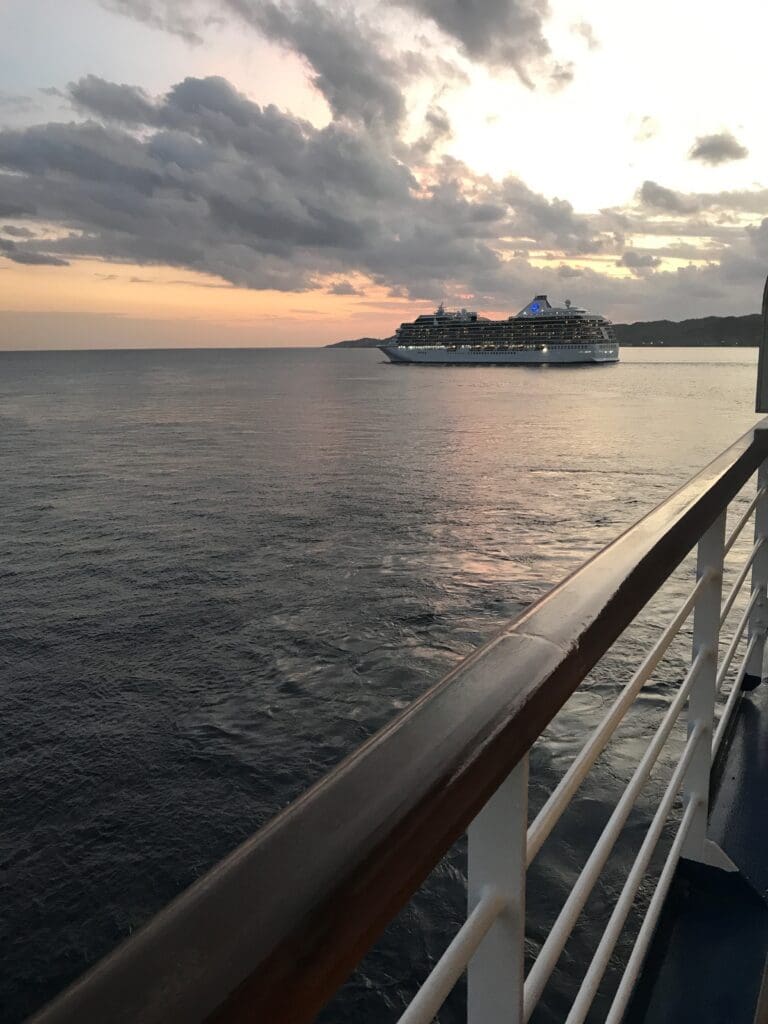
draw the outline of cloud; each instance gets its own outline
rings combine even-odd
[[[450,137],[451,133],[451,125],[445,110],[438,106],[434,106],[429,108],[425,116],[425,119],[435,138],[440,139]]]
[[[343,296],[361,296],[366,293],[357,288],[348,280],[342,280],[334,283],[326,290],[328,294]]]
[[[310,81],[325,98],[335,118],[347,118],[383,128],[395,127],[403,121],[406,109],[402,86],[411,77],[434,73],[441,79],[457,81],[464,73],[443,58],[432,59],[409,52],[397,56],[390,41],[352,7],[326,6],[313,0],[223,0],[218,4],[204,0],[189,4],[174,0],[102,0],[113,10],[186,38],[191,42],[200,43],[206,25],[225,16],[242,26],[247,25],[268,40],[300,56],[310,68]],[[118,85],[110,104],[115,107],[122,101],[129,116],[133,106],[142,102],[141,90],[128,91]],[[84,79],[80,89],[73,91],[73,99],[78,103],[90,85]]]
[[[659,131],[659,126],[657,121],[649,115],[645,115],[640,118],[638,126],[633,137],[635,142],[645,142],[655,137]]]
[[[696,141],[689,153],[689,159],[698,161],[713,166],[736,160],[743,159],[748,156],[748,149],[739,143],[729,131],[697,137]]]
[[[267,0],[227,0],[229,8],[269,39],[285,46],[303,56],[315,71],[311,81],[324,96],[336,117],[350,117],[367,123],[399,124],[405,113],[405,102],[398,82],[403,78],[398,61],[384,54],[384,39],[350,7],[341,15],[311,0],[298,0],[292,3],[274,3]]]
[[[568,201],[557,198],[549,200],[533,191],[520,179],[509,177],[501,184],[501,195],[512,212],[512,219],[510,225],[515,247],[519,249],[521,240],[529,239],[536,248],[556,248],[568,254],[584,254],[595,253],[611,246],[610,239],[598,232],[593,219],[576,213]]]
[[[662,261],[659,257],[650,252],[633,250],[627,250],[617,262],[617,265],[628,268],[634,272],[641,272],[652,271],[660,265]]]
[[[35,232],[27,228],[13,225],[4,225],[0,228],[0,232],[11,237],[26,239],[35,237]]]
[[[34,214],[35,210],[34,206],[17,203],[5,202],[0,196],[0,217],[26,217]]]
[[[752,226],[747,229],[750,242],[760,257],[768,260],[768,218],[764,218],[758,226]]]
[[[13,262],[26,265],[68,266],[68,261],[59,257],[30,249],[21,248],[14,242],[7,239],[0,238],[0,253]]]
[[[19,264],[32,265],[63,266],[69,266],[69,261],[54,256],[36,252],[22,251],[20,250],[15,252],[5,252],[7,258]]]
[[[484,0],[480,3],[468,3],[464,0],[389,0],[390,4],[403,8],[431,21],[457,44],[462,52],[471,60],[485,64],[496,70],[513,69],[527,85],[532,84],[532,79],[550,53],[550,47],[543,33],[543,23],[549,8],[544,0]]]
[[[208,0],[100,0],[101,6],[114,13],[127,16],[151,26],[179,36],[192,45],[201,45],[203,41],[202,33],[205,27],[216,20],[211,14]]]
[[[697,212],[701,207],[700,202],[694,197],[669,189],[650,180],[646,180],[641,187],[639,194],[640,201],[645,206],[666,212],[680,214],[687,214]]]
[[[665,212],[676,217],[686,218],[687,232],[702,234],[703,221],[691,221],[690,214],[717,213],[721,225],[737,224],[740,217],[746,214],[768,214],[768,189],[741,190],[706,193],[685,193],[667,188],[652,181],[645,181],[637,193],[642,206],[655,211]]]
[[[0,90],[0,112],[4,111],[8,111],[16,113],[24,113],[33,110],[37,105],[34,99],[27,95],[13,94]]]
[[[589,50],[593,51],[600,48],[600,42],[596,37],[592,25],[583,20],[575,23],[571,27],[571,31],[575,34],[580,36],[586,43]]]
[[[430,156],[438,145],[452,138],[452,127],[446,111],[440,106],[434,105],[429,107],[425,115],[425,133],[410,148],[408,156],[416,161],[423,160]]]
[[[556,61],[553,65],[549,75],[549,84],[554,92],[565,87],[572,82],[575,74],[573,62],[568,62],[564,64]]]
[[[205,286],[355,294],[371,285],[412,302],[440,298],[496,309],[519,306],[528,294],[549,289],[555,295],[571,277],[578,282],[577,302],[602,309],[641,308],[661,312],[665,303],[679,310],[688,302],[709,309],[726,299],[746,308],[763,264],[768,230],[756,224],[768,215],[768,190],[686,193],[646,180],[632,206],[584,215],[564,198],[541,195],[515,176],[498,181],[474,172],[440,148],[452,128],[436,97],[427,108],[421,139],[404,143],[397,109],[381,103],[337,104],[333,120],[321,129],[274,106],[256,104],[222,77],[185,78],[160,96],[90,75],[71,85],[68,93],[85,120],[0,130],[0,217],[24,220],[35,237],[12,234],[3,242],[8,260],[57,266],[83,258],[145,267],[168,266],[218,279]],[[711,260],[711,266],[682,268],[686,273],[662,269],[662,257]],[[632,269],[632,276],[610,274],[617,264]],[[661,249],[641,236],[658,235]]]
[[[514,177],[499,183],[472,173],[463,163],[445,156],[429,164],[426,181],[421,183],[402,159],[415,155],[396,138],[343,116],[320,129],[275,107],[255,104],[221,77],[187,78],[156,99],[135,88],[88,76],[70,88],[82,110],[100,119],[0,131],[0,210],[36,210],[39,221],[59,226],[60,237],[45,242],[45,253],[60,259],[93,258],[147,265],[170,265],[213,275],[231,284],[258,289],[308,290],[340,275],[358,273],[383,286],[426,297],[458,290],[479,295],[506,294],[524,267],[505,253],[543,245],[569,255],[616,250],[614,222],[577,215],[567,200],[548,200]],[[441,109],[433,107],[426,117],[436,139],[451,129]]]
[[[304,56],[316,72],[315,82],[336,112],[351,105],[354,99],[350,91],[355,80],[362,82],[364,95],[387,108],[391,116],[395,84],[408,69],[407,61],[398,68],[398,61],[386,53],[397,48],[362,19],[354,3],[321,5],[314,0],[195,0],[99,0],[105,8],[184,38],[189,44],[200,45],[208,25],[221,22],[224,16],[241,19],[269,38],[292,49]],[[556,84],[564,84],[573,76],[570,66],[557,65],[547,70],[550,48],[542,29],[549,12],[547,0],[483,0],[479,4],[462,0],[381,0],[381,6],[399,7],[435,24],[468,58],[497,70],[513,69],[528,86],[541,74]],[[594,42],[590,27],[583,22],[576,28],[592,47]]]
[[[448,86],[470,85],[470,76],[452,60],[447,59],[441,55],[430,52],[430,42],[422,36],[417,41],[421,48],[417,50],[406,50],[398,54],[398,62],[404,75],[410,78],[426,77],[434,83],[441,83],[439,91],[444,92]]]
[[[111,120],[120,121],[129,124],[153,124],[155,109],[146,93],[138,87],[108,82],[94,75],[90,74],[69,85],[68,95],[76,109]]]

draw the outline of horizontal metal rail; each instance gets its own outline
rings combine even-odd
[[[688,597],[643,662],[577,756],[528,829],[527,842],[527,866],[531,864],[595,761],[605,748],[644,684],[651,676],[681,628],[690,615],[699,593],[709,581],[711,574],[705,573],[700,577]]]
[[[766,488],[760,487],[757,491],[726,541],[724,547],[724,555],[727,555],[752,515],[758,502],[766,494]]]
[[[398,1024],[429,1024],[465,969],[470,959],[498,916],[505,908],[505,900],[491,889],[477,905],[431,972],[427,979],[400,1018]]]
[[[715,732],[712,747],[712,753],[713,759],[718,754],[720,746],[726,734],[729,722],[739,697],[751,654],[757,642],[757,637],[751,637],[745,654],[724,708]]]
[[[716,692],[719,692],[727,675],[732,659],[741,640],[745,629],[749,620],[750,615],[761,594],[761,590],[754,590],[748,603],[744,610],[735,630],[731,641],[718,671],[716,682]]]
[[[697,745],[704,734],[704,723],[699,722],[689,736],[681,758],[673,774],[628,876],[565,1024],[582,1024],[587,1015],[636,895],[647,869],[680,788],[684,776]]]
[[[525,982],[524,1021],[529,1020],[570,934],[651,771],[687,699],[692,685],[706,658],[714,657],[714,652],[702,648],[692,663],[685,680],[668,709],[659,727],[572,889],[557,919],[551,929]]]
[[[696,797],[688,803],[655,889],[643,922],[634,943],[633,949],[606,1019],[606,1024],[621,1024],[635,984],[638,978],[679,860],[682,847],[700,802]]]
[[[275,1024],[301,1024],[312,1019],[447,850],[468,827],[597,662],[721,514],[768,454],[768,421],[763,421],[639,522],[509,624],[272,821],[232,853],[38,1015],[37,1024],[109,1021],[113,1024],[157,1024],[262,1020]]]
[[[732,587],[723,605],[720,618],[720,626],[723,626],[739,593],[748,573],[754,562],[756,556],[765,542],[765,538],[760,537],[755,543],[746,561]]]

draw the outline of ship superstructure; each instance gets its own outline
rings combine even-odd
[[[390,361],[400,363],[457,364],[523,364],[616,362],[620,356],[613,324],[603,316],[572,305],[568,299],[562,307],[551,306],[546,295],[537,295],[519,313],[504,320],[492,320],[464,308],[453,311],[446,310],[442,304],[431,314],[420,315],[414,321],[401,324],[396,332],[395,341],[383,349]]]

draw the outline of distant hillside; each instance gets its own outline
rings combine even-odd
[[[614,325],[621,345],[642,346],[646,345],[692,347],[731,346],[755,347],[760,343],[761,317],[758,313],[749,315],[720,317],[714,316],[677,322],[666,320]],[[332,348],[376,348],[391,342],[395,338],[379,339],[366,337],[358,339],[342,341],[326,346]]]
[[[715,316],[674,322],[667,320],[614,325],[621,345],[636,346],[648,345],[689,347],[724,346],[758,346],[760,337],[761,317],[758,313],[741,316],[719,317]]]

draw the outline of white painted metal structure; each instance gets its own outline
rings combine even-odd
[[[764,287],[762,306],[762,330],[760,340],[756,398],[756,411],[762,413],[768,412],[768,277]]]
[[[515,350],[489,347],[485,352],[477,348],[454,346],[449,348],[435,345],[425,346],[405,345],[385,347],[382,351],[392,363],[435,365],[541,365],[592,363],[613,363],[619,360],[619,347],[617,342],[600,342],[596,343],[555,344],[547,346],[530,346],[529,350]]]
[[[468,972],[468,1024],[524,1024],[530,1019],[579,916],[681,712],[687,705],[687,740],[565,1022],[579,1024],[585,1020],[665,825],[678,797],[684,802],[679,825],[606,1021],[620,1024],[639,974],[678,861],[682,857],[734,871],[726,855],[706,837],[711,768],[740,695],[745,674],[761,675],[768,620],[766,589],[768,579],[768,459],[758,471],[756,492],[726,538],[727,507],[699,540],[696,583],[647,656],[615,700],[533,822],[528,825],[527,802],[528,758],[520,762],[468,829],[469,872],[467,920],[401,1019],[399,1024],[429,1024],[464,969]],[[526,871],[642,689],[691,615],[693,619],[693,646],[689,670],[579,876],[528,975],[524,976],[525,887]],[[725,560],[751,518],[754,522],[754,543],[724,601],[722,591]],[[725,654],[719,656],[725,626],[751,572],[751,594],[732,631],[728,630]],[[717,695],[731,676],[729,695],[717,721]],[[743,640],[747,647],[734,674],[731,666]]]

